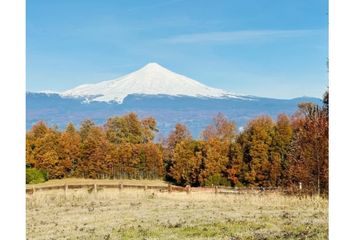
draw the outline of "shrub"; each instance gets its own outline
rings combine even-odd
[[[47,181],[47,175],[46,173],[35,168],[27,168],[26,171],[26,184],[34,184],[41,183]]]
[[[215,174],[213,175],[208,177],[205,182],[205,186],[230,186],[230,182],[224,177],[219,174]]]

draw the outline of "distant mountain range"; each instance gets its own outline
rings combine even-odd
[[[55,124],[62,128],[70,121],[78,126],[82,120],[89,118],[101,125],[111,116],[124,114],[130,112],[135,112],[141,117],[151,116],[156,117],[161,134],[166,135],[174,126],[178,122],[186,123],[194,137],[199,137],[200,131],[211,122],[213,117],[219,112],[223,112],[228,118],[234,120],[238,127],[242,127],[251,119],[257,116],[266,114],[275,118],[279,113],[292,114],[296,111],[299,102],[312,102],[321,105],[321,99],[317,98],[303,97],[291,99],[276,99],[239,95],[207,86],[185,76],[172,72],[156,63],[149,63],[141,69],[119,78],[94,84],[84,84],[61,93],[43,92],[39,93],[27,92],[26,96],[27,102],[26,109],[27,113],[26,126],[28,130],[36,121],[43,120],[51,125]]]

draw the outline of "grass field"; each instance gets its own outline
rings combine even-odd
[[[105,179],[91,179],[71,178],[67,178],[63,179],[56,179],[47,181],[43,183],[37,184],[29,184],[25,185],[28,187],[37,186],[35,187],[46,186],[58,185],[71,184],[95,184],[93,183],[102,184],[121,184],[119,183],[130,185],[139,185],[160,186],[167,186],[168,184],[167,182],[160,180],[151,180],[145,179],[141,180],[131,179],[119,179],[115,180]]]
[[[284,196],[277,194],[249,195],[226,195],[198,192],[187,194],[183,192],[164,193],[152,190],[126,189],[107,189],[99,190],[97,194],[89,193],[87,189],[69,189],[66,198],[63,190],[36,191],[35,195],[27,195],[27,239],[34,239],[259,239],[328,239],[328,200],[320,198],[300,198],[293,196]]]

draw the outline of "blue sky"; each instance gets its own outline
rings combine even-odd
[[[49,90],[61,91],[86,83],[92,83],[112,79],[138,69],[149,62],[156,62],[175,72],[185,75],[210,86],[220,88],[242,94],[281,98],[289,98],[301,96],[321,97],[328,85],[327,72],[328,40],[327,1],[321,0],[192,0],[62,0],[58,1],[38,0],[27,1],[27,47],[26,51],[27,69],[27,91]]]

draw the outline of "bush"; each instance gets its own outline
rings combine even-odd
[[[26,184],[34,184],[41,183],[47,181],[47,175],[46,173],[35,168],[27,168],[26,171]]]
[[[215,174],[207,178],[205,182],[205,186],[230,186],[230,182],[224,177],[219,174]]]

